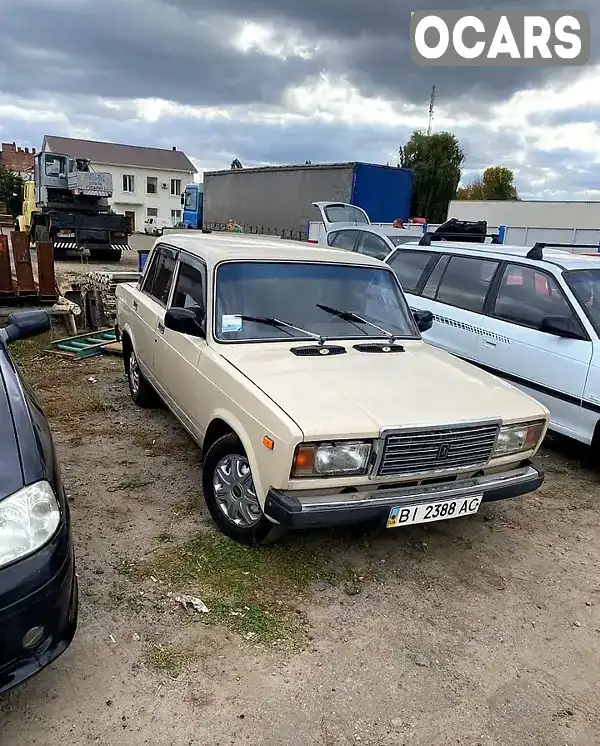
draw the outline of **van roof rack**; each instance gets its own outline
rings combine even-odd
[[[543,260],[543,249],[548,248],[567,249],[572,248],[595,249],[600,252],[600,245],[598,244],[558,243],[560,242],[536,242],[530,251],[526,254],[526,258],[538,260]]]
[[[479,241],[464,241],[466,236],[480,238],[492,238],[491,244],[501,244],[498,233],[477,234],[457,233],[449,233],[437,234],[433,232],[425,232],[419,242],[419,246],[430,246],[432,237],[435,236],[437,237],[433,240],[442,242],[454,238],[458,242],[469,243],[483,243]]]

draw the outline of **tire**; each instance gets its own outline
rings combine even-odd
[[[154,389],[141,372],[134,350],[131,347],[127,361],[124,356],[125,371],[127,375],[130,393],[133,401],[137,406],[144,408],[151,408],[157,406],[158,402],[158,396]]]
[[[237,436],[232,433],[221,437],[210,447],[204,459],[202,477],[205,502],[214,521],[223,534],[243,545],[257,545],[271,543],[283,534],[283,530],[264,516],[254,490],[250,468],[244,449]],[[219,482],[222,486],[222,491],[217,491],[216,486]],[[227,480],[222,479],[227,474]]]

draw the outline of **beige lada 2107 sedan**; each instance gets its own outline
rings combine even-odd
[[[419,333],[432,325],[431,313],[410,310],[393,270],[375,258],[288,242],[215,235],[170,235],[156,241],[139,284],[117,286],[117,333],[122,340],[125,366],[133,401],[147,407],[160,396],[202,449],[204,498],[220,531],[242,543],[260,543],[270,539],[283,528],[306,528],[376,519],[390,528],[474,514],[482,502],[510,498],[535,490],[543,483],[543,473],[530,462],[546,433],[548,412],[542,405],[510,385],[424,342]]]

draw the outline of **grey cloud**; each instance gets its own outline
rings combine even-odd
[[[593,107],[582,107],[556,112],[546,113],[548,114],[541,113],[530,116],[531,123],[535,125],[558,126],[570,124],[585,123],[592,123],[600,128],[600,105]]]
[[[557,75],[568,78],[580,73],[575,69],[558,73],[539,68],[421,68],[412,65],[409,56],[410,11],[429,5],[425,0],[318,0],[244,0],[143,0],[106,0],[102,4],[86,0],[6,0],[0,28],[0,87],[10,91],[92,92],[109,98],[160,97],[198,105],[220,105],[279,101],[284,88],[322,70],[346,75],[366,94],[382,95],[393,100],[427,101],[432,84],[437,84],[440,101],[453,102],[464,96],[481,105],[507,97],[513,92]],[[243,54],[226,44],[233,31],[245,20],[269,22],[279,29],[295,31],[308,44],[319,42],[317,56],[309,61],[294,57],[284,60],[255,53]],[[453,0],[438,0],[437,9],[470,7],[470,3]],[[488,0],[480,6],[499,9],[515,7],[511,0]],[[600,17],[597,0],[581,0],[576,8],[593,10]],[[2,59],[6,75],[1,79]],[[534,11],[537,1],[528,6]]]
[[[296,58],[284,60],[255,53],[243,55],[227,45],[232,18],[206,8],[200,21],[157,0],[106,0],[101,4],[89,2],[65,3],[58,0],[10,0],[0,26],[0,75],[0,87],[5,91],[19,93],[53,92],[70,93],[92,93],[109,98],[164,98],[198,105],[220,105],[278,101],[284,87],[320,70],[318,62]],[[35,13],[35,23],[30,22]]]
[[[210,169],[227,168],[235,156],[246,166],[264,164],[297,163],[310,159],[313,163],[352,160],[396,163],[397,147],[410,136],[410,128],[381,125],[345,125],[341,123],[294,121],[283,124],[240,121],[234,114],[231,118],[200,119],[186,116],[165,116],[156,122],[144,122],[124,117],[122,112],[104,107],[93,100],[73,98],[57,99],[60,108],[72,112],[70,119],[72,127],[92,131],[95,138],[140,145],[148,145],[168,148],[175,145],[194,158],[200,167]],[[576,199],[585,199],[585,190],[597,188],[597,168],[588,153],[576,150],[539,151],[534,147],[529,147],[527,161],[523,164],[516,155],[522,151],[523,137],[506,133],[491,137],[488,131],[474,125],[465,125],[453,129],[467,154],[464,181],[469,182],[490,165],[504,165],[514,170],[517,188],[524,197]],[[25,122],[19,128],[20,144],[39,148],[44,134],[66,134],[48,130],[49,124]],[[532,180],[544,180],[545,184],[531,188]]]

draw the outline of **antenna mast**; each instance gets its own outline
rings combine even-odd
[[[427,136],[430,136],[432,132],[432,126],[433,120],[435,99],[436,87],[437,86],[433,85],[431,95],[429,109],[429,119],[428,123]]]

